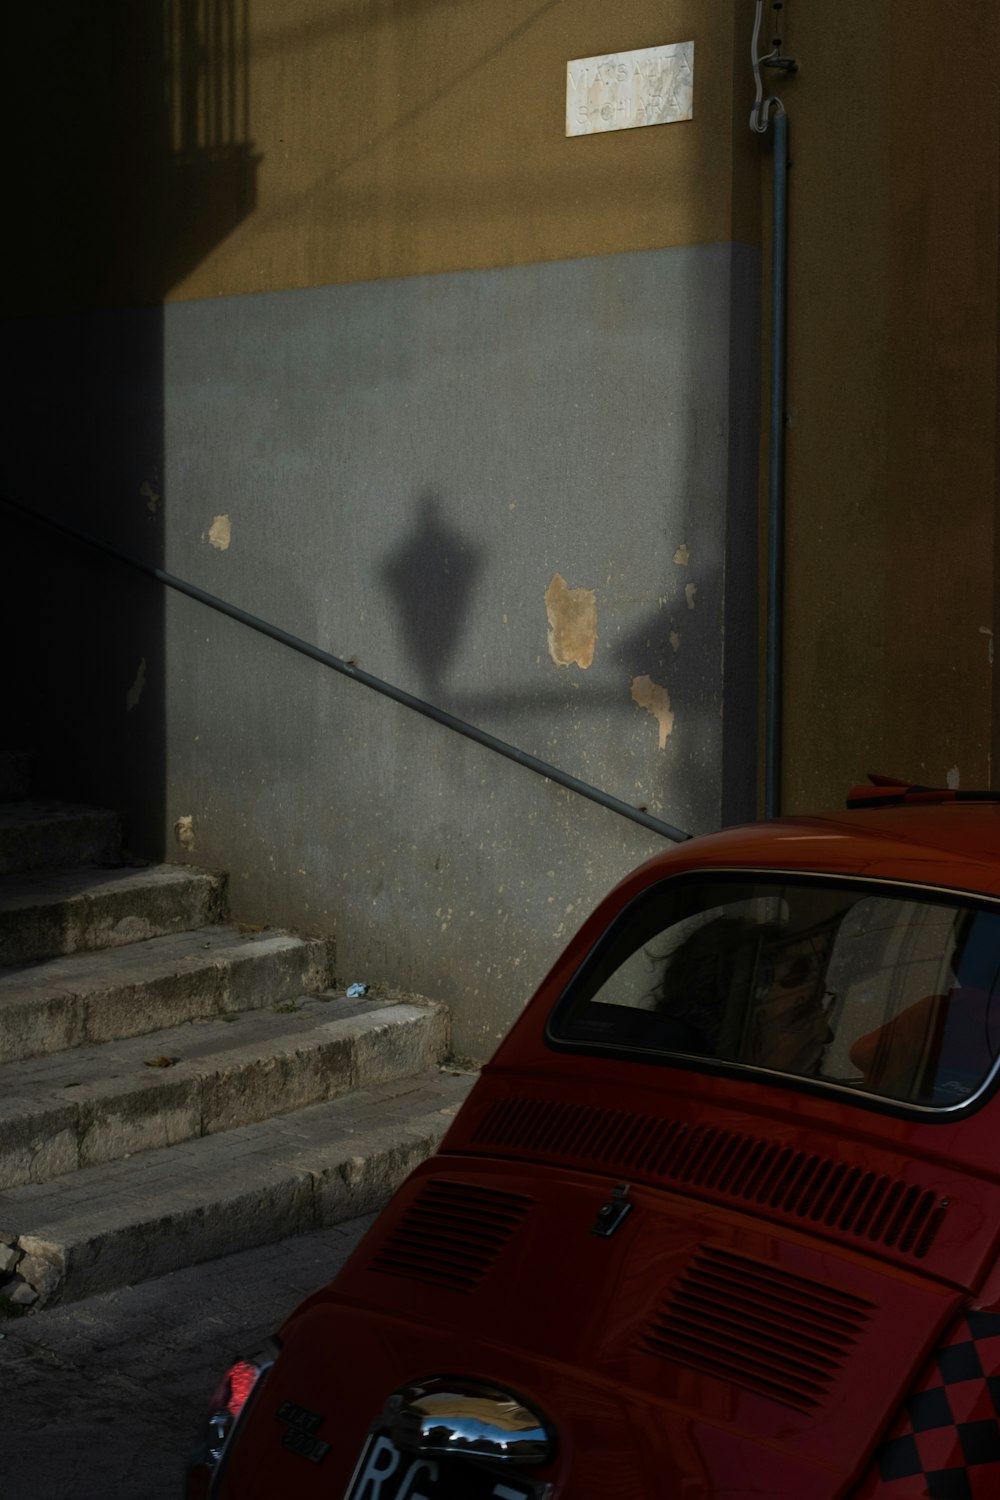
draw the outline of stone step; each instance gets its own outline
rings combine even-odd
[[[108,948],[219,922],[225,917],[226,885],[225,877],[181,866],[166,865],[153,867],[79,868],[41,872],[21,872],[0,877],[0,966],[24,963],[47,957]]]
[[[0,970],[0,1064],[75,1047],[146,1034],[201,1017],[255,1009],[296,1000],[299,995],[323,991],[331,984],[329,944],[323,939],[307,939],[271,932],[248,936],[232,925],[153,938],[116,949],[58,957],[32,966]]]
[[[15,750],[0,750],[0,802],[20,800],[28,797],[31,789],[31,756],[26,752]]]
[[[0,1067],[0,1190],[49,1179],[81,1169],[255,1122],[346,1093],[419,1073],[442,1061],[448,1049],[448,1012],[434,1003],[355,1002],[331,995],[302,999],[291,1014],[285,1006],[192,1022],[138,1038],[76,1049]]]
[[[38,1302],[75,1299],[376,1210],[436,1146],[473,1082],[473,1076],[438,1069],[405,1081],[388,1083],[265,1121],[0,1193],[0,1251],[11,1245],[0,1262],[15,1303],[31,1301],[31,1290],[39,1292]]]
[[[52,869],[117,860],[120,852],[120,833],[117,815],[106,810],[43,799],[0,803],[0,875],[32,869]]]

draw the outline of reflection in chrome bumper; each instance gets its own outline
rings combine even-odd
[[[556,1440],[548,1422],[513,1394],[493,1386],[461,1377],[436,1377],[408,1386],[390,1397],[383,1414],[383,1424],[398,1449],[427,1456],[463,1455],[519,1464],[542,1464],[553,1460]]]

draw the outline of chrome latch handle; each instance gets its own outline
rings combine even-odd
[[[591,1233],[603,1237],[611,1237],[635,1205],[627,1199],[630,1189],[628,1183],[620,1182],[613,1189],[611,1199],[600,1207]]]

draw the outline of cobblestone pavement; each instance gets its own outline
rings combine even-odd
[[[373,1220],[367,1217],[180,1271],[137,1285],[0,1324],[0,1500],[181,1500],[184,1463],[209,1397],[232,1356],[274,1330],[294,1306],[333,1275]]]

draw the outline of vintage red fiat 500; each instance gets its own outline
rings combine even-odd
[[[871,805],[833,817],[777,820],[690,841],[633,872],[587,920],[483,1073],[438,1152],[409,1178],[334,1282],[302,1304],[267,1347],[236,1363],[223,1381],[190,1473],[188,1493],[237,1500],[544,1500],[904,1500],[1000,1497],[1000,806],[880,787]]]

